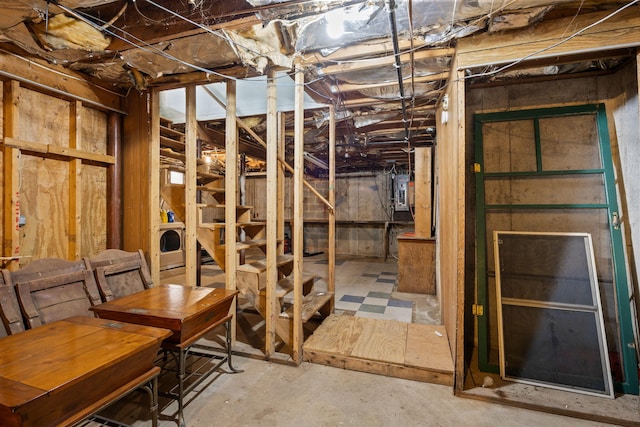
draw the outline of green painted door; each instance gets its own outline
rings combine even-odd
[[[562,232],[587,232],[592,236],[613,379],[618,390],[638,395],[638,377],[626,265],[622,235],[618,222],[619,212],[607,122],[604,104],[479,114],[474,115],[476,190],[476,225],[477,305],[482,307],[482,315],[478,315],[478,359],[480,370],[487,372],[498,372],[499,358],[493,243],[493,231]]]

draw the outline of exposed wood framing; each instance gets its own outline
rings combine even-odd
[[[6,145],[3,149],[3,221],[3,257],[20,257],[19,220],[20,211],[19,196],[19,166],[20,150]],[[4,138],[17,136],[18,128],[19,95],[20,89],[19,83],[13,80],[3,82],[3,119]],[[4,262],[5,267],[14,270],[18,268],[18,258]]]
[[[68,259],[75,260],[79,259],[81,255],[81,206],[82,196],[81,192],[82,172],[82,161],[78,159],[69,160],[69,206],[68,237],[69,241],[68,248]],[[82,105],[80,101],[73,101],[70,103],[69,126],[69,148],[76,149],[81,146],[81,135],[82,123],[81,119]]]
[[[265,354],[269,359],[275,351],[276,323],[278,314],[276,295],[276,286],[278,279],[278,273],[276,260],[277,254],[277,244],[278,182],[278,131],[277,108],[277,89],[274,71],[269,69],[267,77],[267,143],[266,152],[267,171],[266,230],[267,245],[266,250],[266,311],[265,315],[266,325],[266,331]]]
[[[342,93],[354,91],[358,91],[377,88],[381,88],[393,86],[398,86],[397,80],[392,82],[382,82],[371,84],[359,84],[343,83],[331,86],[331,93]],[[413,78],[413,83],[426,83],[441,80],[449,79],[449,72],[442,72]],[[404,78],[404,82],[411,82],[412,80],[411,75]],[[433,91],[433,93],[440,93],[440,91]]]
[[[107,248],[121,248],[122,236],[122,169],[121,167],[122,161],[120,157],[122,137],[122,123],[120,115],[116,113],[110,112],[108,118],[108,131],[107,154],[112,156],[115,160],[115,164],[110,165],[108,169],[107,186],[107,196],[108,200],[107,213]]]
[[[236,116],[236,123],[241,127],[248,133],[262,146],[267,149],[268,144],[258,135],[253,130],[249,125],[240,118]],[[312,192],[326,204],[330,210],[334,209],[333,207],[308,181],[304,180],[304,183],[307,187]],[[204,87],[205,90],[221,107],[226,108],[224,103],[211,91],[208,88]],[[286,161],[283,156],[278,156],[278,160],[290,173],[294,173],[293,169]]]
[[[149,135],[150,139],[147,151],[148,158],[144,159],[148,162],[149,167],[148,172],[148,185],[149,187],[148,200],[139,208],[144,209],[144,205],[147,204],[149,216],[149,236],[147,236],[152,277],[153,283],[160,284],[160,241],[159,237],[160,227],[160,217],[159,213],[160,203],[160,114],[159,91],[153,90],[150,95],[150,123]],[[136,248],[130,248],[127,250],[132,250]]]
[[[329,168],[329,181],[328,185],[329,195],[329,203],[335,207],[335,177],[336,145],[336,131],[335,108],[334,104],[329,106],[329,154],[328,158]],[[336,244],[336,215],[335,210],[329,210],[328,237],[328,286],[327,290],[335,294],[335,266]],[[331,313],[334,312],[335,299],[332,299]]]
[[[523,62],[522,58],[530,59],[549,58],[555,62],[558,56],[596,51],[602,51],[636,46],[640,45],[640,20],[636,8],[631,7],[578,34],[576,33],[607,17],[611,12],[600,12],[582,15],[554,21],[544,21],[527,31],[520,33],[515,38],[512,33],[489,34],[467,38],[463,38],[458,41],[457,59],[459,68],[467,68],[481,66]]]
[[[318,70],[320,75],[333,75],[337,74],[357,71],[361,71],[373,68],[387,66],[395,64],[395,55],[390,55],[385,57],[375,58],[354,62],[332,65],[324,67]],[[413,53],[413,61],[418,61],[423,59],[427,59],[452,55],[454,51],[453,49],[434,49],[430,50],[423,50]],[[400,61],[404,63],[410,62],[412,59],[410,53],[400,55]]]
[[[324,56],[319,53],[315,53],[303,59],[303,65],[307,66],[314,65],[325,62],[331,62],[363,57],[367,56],[392,55],[394,51],[392,39],[389,39],[383,42],[376,41],[375,43],[361,43],[356,45],[344,47],[331,54]],[[424,38],[414,38],[413,41],[406,39],[399,40],[399,49],[402,51],[410,49],[418,49],[426,44]],[[452,48],[443,48],[441,49],[430,49],[431,54],[435,56],[452,56],[456,50]]]
[[[197,129],[196,106],[196,86],[192,84],[186,87],[185,149],[185,249],[185,283],[189,286],[196,286],[197,280],[197,256],[196,252],[197,244],[196,230],[198,226],[197,221],[196,203],[197,199],[196,189],[197,173]]]
[[[278,247],[278,254],[280,255],[284,254],[285,221],[285,170],[283,162],[278,162],[278,172],[277,181],[278,185],[277,196],[277,215],[278,221],[277,225],[278,229],[277,235],[279,240],[284,243]],[[278,112],[278,127],[277,154],[278,158],[285,158],[285,137],[286,117],[284,112]]]
[[[294,226],[292,232],[294,262],[293,269],[294,278],[293,305],[293,325],[292,356],[293,362],[299,365],[302,361],[302,347],[304,339],[303,333],[302,310],[303,260],[303,200],[304,158],[303,154],[304,146],[304,73],[302,67],[298,62],[295,66],[295,101],[294,124],[294,173],[293,222]]]
[[[454,213],[456,225],[455,232],[455,279],[451,277],[452,281],[440,283],[451,283],[451,289],[448,293],[451,299],[445,303],[452,307],[457,307],[456,312],[450,314],[445,322],[449,334],[451,352],[454,356],[454,386],[456,390],[461,391],[464,385],[464,375],[458,375],[464,372],[465,366],[464,347],[465,267],[465,214],[466,210],[465,189],[466,159],[465,124],[465,91],[464,70],[458,70],[456,82],[451,86],[453,92],[450,101],[452,108],[452,119],[455,126],[453,130],[453,140],[457,158],[456,167],[451,169],[457,170],[457,187]]]
[[[15,138],[5,136],[4,141],[4,145],[8,147],[13,147],[18,149],[41,154],[49,154],[67,158],[68,160],[79,159],[101,163],[108,165],[115,164],[115,158],[112,156],[98,153],[94,153],[70,147],[66,147],[52,144],[46,144],[35,142],[22,140]]]
[[[237,113],[236,106],[236,80],[228,80],[226,83],[226,119],[225,126],[226,142],[225,151],[227,160],[225,174],[225,285],[226,289],[236,290],[237,253],[236,236],[237,232],[236,227],[236,214],[238,179],[238,133],[236,117]],[[235,342],[236,334],[236,325],[233,321],[231,334],[233,342]],[[230,310],[235,313],[237,303],[235,300]]]
[[[48,64],[43,61],[24,58],[13,53],[0,50],[0,57],[1,63],[0,76],[21,82],[25,86],[65,99],[79,100],[88,106],[101,110],[112,111],[123,114],[121,107],[122,94],[88,81],[86,75],[72,72],[65,68]]]

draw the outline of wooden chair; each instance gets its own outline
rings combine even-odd
[[[84,261],[69,261],[52,258],[36,260],[20,270],[10,272],[10,278],[16,289],[19,303],[27,325],[31,328],[76,315],[93,316],[89,308],[102,302],[93,274]]]
[[[104,301],[108,301],[153,287],[150,271],[142,250],[135,252],[129,252],[118,249],[108,249],[93,257],[88,260],[88,264],[93,269],[98,287]]]
[[[14,286],[11,282],[9,271],[3,269],[0,278],[0,337],[11,335],[25,330],[22,316],[17,299]]]

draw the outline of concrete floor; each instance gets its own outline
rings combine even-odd
[[[237,374],[222,374],[206,385],[196,397],[189,396],[190,401],[185,408],[185,419],[187,427],[264,426],[292,427],[335,426],[488,426],[588,426],[607,425],[453,396],[451,387],[381,376],[308,363],[295,367],[235,356],[234,366],[245,371]],[[148,406],[142,394],[134,393],[129,404],[119,403],[111,408],[110,415],[135,426],[151,426],[146,410]],[[159,427],[177,426],[177,422],[165,419],[176,410],[176,404],[161,400],[162,418]]]
[[[234,355],[233,365],[245,371],[237,374],[224,373],[213,376],[186,398],[185,418],[187,427],[232,426],[379,426],[560,426],[595,426],[603,424],[453,396],[453,391],[450,387],[347,370],[304,362],[298,367]],[[395,260],[378,260],[348,259],[337,266],[337,302],[345,292],[354,294],[362,281],[363,272],[393,272]],[[148,403],[144,394],[136,392],[124,400],[115,404],[104,413],[109,417],[136,426],[149,426]],[[392,297],[415,301],[413,322],[428,323],[439,322],[437,299],[418,295],[404,295],[394,292]],[[177,406],[175,402],[161,398],[161,415],[160,427],[177,426],[174,416]],[[224,277],[211,265],[203,270],[203,286],[224,286]],[[305,271],[311,270],[320,276],[318,286],[323,287],[322,257],[305,259]],[[181,276],[180,268],[163,274],[162,283],[179,283]]]

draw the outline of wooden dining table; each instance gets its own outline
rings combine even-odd
[[[157,286],[95,306],[91,308],[100,318],[143,325],[170,329],[173,334],[162,342],[162,349],[178,353],[178,392],[168,394],[178,401],[178,419],[181,425],[185,425],[183,412],[184,406],[184,396],[204,380],[214,370],[209,370],[206,375],[199,375],[198,381],[192,383],[185,390],[186,366],[186,357],[192,346],[206,334],[220,325],[226,325],[226,356],[214,367],[216,368],[226,361],[231,372],[241,372],[233,367],[231,357],[231,321],[234,315],[229,311],[239,291],[204,287],[192,287],[175,284]],[[204,355],[214,357],[210,352]]]
[[[138,387],[149,386],[152,397],[151,407],[153,426],[157,425],[157,379],[160,369],[154,365],[154,359],[163,340],[171,335],[170,330],[118,322],[86,316],[77,316],[54,322],[0,339],[0,427],[37,427],[71,425],[85,419]]]

